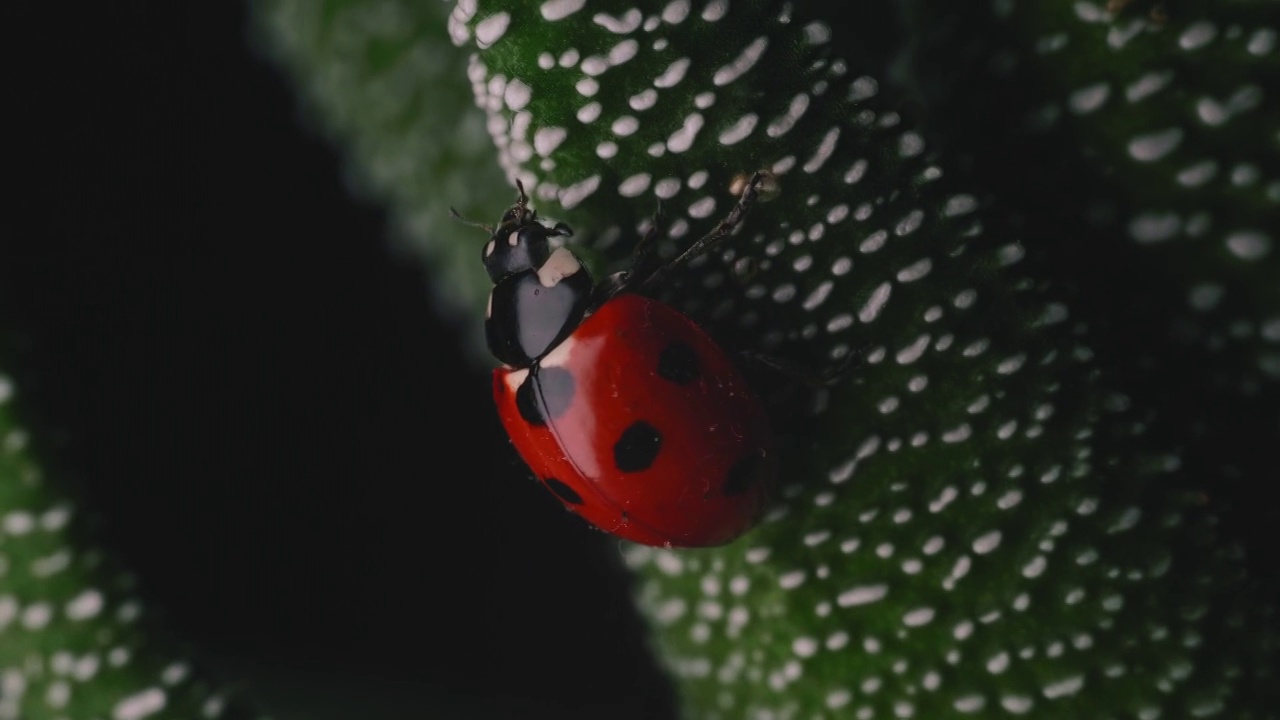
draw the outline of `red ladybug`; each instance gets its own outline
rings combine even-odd
[[[753,178],[732,212],[717,228],[673,261],[650,269],[656,230],[651,230],[638,246],[632,268],[596,284],[568,248],[551,249],[549,238],[572,234],[567,225],[544,226],[528,206],[523,188],[485,246],[482,259],[494,285],[485,319],[489,349],[503,365],[494,371],[493,388],[499,415],[515,447],[540,481],[571,509],[602,530],[639,543],[660,546],[710,546],[730,542],[753,527],[763,511],[776,474],[774,443],[763,407],[724,351],[693,321],[669,306],[637,293],[729,235],[755,200],[760,177]]]

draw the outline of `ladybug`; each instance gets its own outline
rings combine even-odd
[[[519,198],[500,220],[483,249],[483,263],[493,283],[485,320],[487,345],[501,365],[493,371],[493,390],[499,416],[517,451],[542,484],[569,508],[601,530],[645,545],[694,547],[726,544],[754,527],[765,508],[778,469],[774,441],[764,409],[726,352],[696,323],[672,307],[640,293],[729,235],[756,200],[761,174],[748,184],[727,219],[678,257],[661,265],[653,262],[657,222],[638,244],[630,270],[613,274],[597,285],[572,251],[549,242],[573,233],[564,223],[549,227],[538,220],[519,181]]]

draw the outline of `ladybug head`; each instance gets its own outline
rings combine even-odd
[[[527,208],[528,199],[521,182],[516,180],[519,193],[516,204],[506,211],[496,229],[482,226],[491,233],[490,239],[483,248],[482,259],[491,281],[496,284],[504,278],[519,272],[538,269],[545,263],[551,252],[549,238],[572,235],[570,228],[561,222],[552,227],[547,227],[537,220],[536,211]]]

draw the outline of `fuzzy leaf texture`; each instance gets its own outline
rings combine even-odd
[[[904,33],[912,38],[904,81],[929,121],[929,136],[945,143],[972,189],[1000,198],[992,221],[1030,238],[1028,260],[1072,296],[1073,317],[1087,322],[1103,363],[1121,373],[1125,392],[1133,401],[1160,411],[1151,429],[1182,447],[1182,461],[1233,494],[1250,499],[1252,479],[1275,473],[1263,449],[1280,436],[1280,250],[1275,245],[1280,209],[1280,54],[1276,50],[1280,3],[1252,0],[1225,3],[1133,2],[1111,15],[1098,3],[1052,4],[994,2],[961,9],[947,3],[922,0],[905,4]],[[1242,512],[1256,516],[1255,526],[1274,527],[1280,509],[1255,504]]]
[[[127,575],[110,566],[100,552],[88,550],[81,514],[55,481],[48,478],[29,447],[29,434],[15,418],[13,381],[0,372],[0,720],[37,720],[43,718],[110,718],[117,720],[170,717],[225,719],[257,717],[252,711],[207,681],[182,649],[149,621]]]
[[[1256,632],[1267,610],[1251,604],[1237,547],[1217,539],[1213,514],[1196,507],[1195,478],[1185,477],[1173,448],[1152,447],[1144,436],[1144,410],[1113,401],[1084,335],[1065,321],[1070,307],[1019,267],[1022,246],[983,232],[972,197],[952,188],[916,133],[876,98],[877,83],[836,53],[829,25],[789,17],[787,6],[676,3],[650,15],[624,5],[458,6],[452,33],[478,49],[469,72],[508,171],[520,176],[538,197],[625,220],[603,237],[634,236],[635,198],[661,197],[677,220],[672,235],[702,233],[729,202],[732,176],[765,167],[780,176],[780,197],[753,215],[733,251],[760,257],[760,273],[738,293],[713,262],[679,303],[693,313],[750,330],[764,350],[798,356],[820,347],[831,360],[862,348],[866,358],[837,389],[783,462],[788,486],[764,528],[731,548],[701,552],[632,549],[628,562],[649,579],[641,595],[693,716],[961,716],[975,712],[1072,716],[1261,716],[1274,710],[1262,690],[1273,669],[1274,635]],[[718,304],[699,303],[711,288]]]
[[[734,177],[766,168],[778,175],[778,197],[757,207],[722,253],[691,266],[665,295],[728,344],[821,368],[855,356],[854,366],[803,421],[779,417],[784,488],[762,527],[728,547],[690,552],[629,547],[626,561],[644,579],[640,599],[690,718],[1276,717],[1276,631],[1272,599],[1216,503],[1217,465],[1207,456],[1188,463],[1180,406],[1161,399],[1150,366],[1131,358],[1163,353],[1167,337],[1140,324],[1148,315],[1106,305],[1127,290],[1101,296],[1078,270],[1088,250],[1155,277],[1154,288],[1213,336],[1228,337],[1231,316],[1202,313],[1186,299],[1196,282],[1168,267],[1193,268],[1219,286],[1265,298],[1268,255],[1242,259],[1220,226],[1213,249],[1172,262],[1077,234],[1058,217],[1093,217],[1129,233],[1143,210],[1089,213],[1087,198],[1120,199],[1126,182],[1063,197],[1046,213],[1020,175],[1039,155],[980,173],[971,154],[986,105],[975,101],[949,123],[945,94],[917,93],[926,124],[918,128],[898,114],[903,102],[887,93],[892,58],[876,56],[876,23],[828,23],[783,3],[677,1],[645,9],[620,2],[459,3],[448,34],[472,56],[465,70],[487,119],[458,118],[458,129],[483,123],[496,143],[504,174],[524,180],[541,214],[569,222],[599,269],[621,268],[660,199],[674,244],[697,238],[732,207]],[[454,180],[410,165],[449,144],[424,145],[425,94],[453,92],[430,84],[442,67],[423,65],[422,33],[434,23],[432,3],[355,1],[322,6],[281,2],[263,6],[278,43],[374,190],[420,227]],[[1222,349],[1221,375],[1247,365],[1261,387],[1273,308],[1261,304],[1244,349]],[[446,230],[439,253],[468,259],[462,285],[477,308],[487,290],[473,234]],[[982,41],[980,32],[926,33],[922,1],[905,13],[902,27],[920,39],[919,56]],[[1146,57],[1089,64],[1100,72],[1132,72]],[[1049,24],[1060,12],[1019,5],[1019,13]],[[491,222],[511,194],[477,203]],[[1195,209],[1179,200],[1179,233],[1191,227]],[[1238,227],[1267,231],[1265,206]],[[948,138],[951,155],[935,156],[927,139]],[[1128,326],[1142,353],[1118,350]],[[892,7],[871,3],[869,17],[894,18]],[[1124,133],[1124,114],[1095,132]],[[475,173],[459,196],[477,202]],[[1094,164],[1066,177],[1083,185]],[[752,260],[752,273],[732,271],[741,258]],[[1046,162],[1076,154],[1056,147]],[[1122,142],[1097,156],[1129,152]]]

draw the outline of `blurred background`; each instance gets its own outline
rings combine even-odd
[[[192,2],[153,7],[124,2],[60,12],[6,8],[6,25],[27,37],[6,65],[19,126],[10,154],[20,191],[0,242],[0,308],[5,364],[15,379],[36,442],[54,475],[72,485],[108,550],[137,575],[139,590],[163,625],[197,649],[221,678],[260,698],[275,718],[513,717],[662,718],[671,715],[670,691],[650,663],[614,542],[588,529],[531,480],[496,422],[487,371],[462,357],[461,332],[436,313],[420,260],[391,245],[383,211],[355,200],[344,186],[341,155],[300,119],[294,91],[248,42],[246,8],[235,2]],[[490,192],[494,220],[512,199],[506,186]]]

